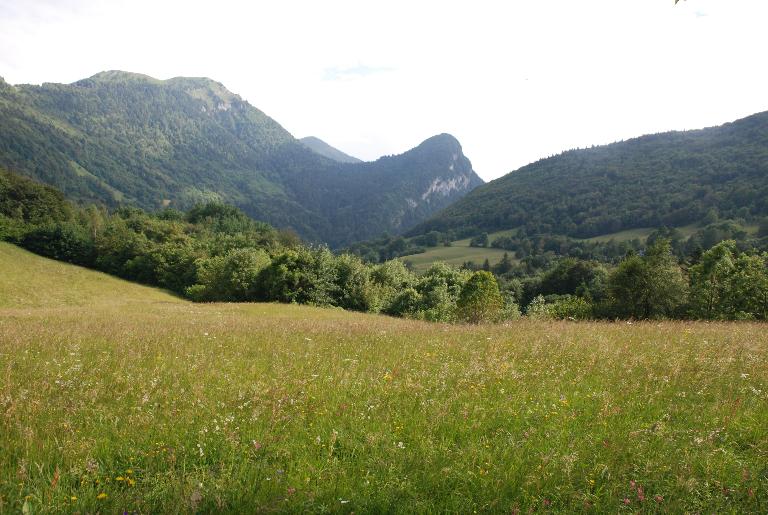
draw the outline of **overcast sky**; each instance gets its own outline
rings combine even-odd
[[[143,73],[162,79],[178,76],[206,76],[217,80],[271,116],[297,137],[314,135],[351,154],[367,160],[407,150],[433,134],[449,132],[458,138],[479,175],[489,181],[525,164],[567,149],[615,141],[651,132],[711,126],[768,109],[768,29],[768,0],[685,0],[674,6],[673,0],[600,0],[404,1],[330,0],[214,1],[0,0],[0,74],[10,83],[72,82],[103,70],[116,69]]]

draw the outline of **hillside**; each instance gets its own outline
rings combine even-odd
[[[302,143],[316,153],[338,162],[343,163],[359,163],[363,161],[347,154],[333,147],[319,138],[310,136],[299,139]]]
[[[450,326],[302,306],[275,304],[194,304],[82,269],[46,260],[0,243],[0,453],[0,494],[3,510],[16,513],[322,512],[363,513],[583,512],[610,513],[618,511],[764,513],[766,490],[768,350],[764,324],[658,322],[625,324],[518,321],[512,325]]]
[[[282,228],[291,228],[309,241],[324,241],[335,247],[382,234],[405,231],[482,183],[463,154],[459,142],[449,135],[436,136],[401,156],[389,156],[372,163],[342,164],[314,153],[271,118],[213,80],[202,78],[178,78],[162,81],[138,74],[110,71],[70,84],[10,85],[0,80],[0,165],[55,186],[73,200],[111,205],[133,204],[150,210],[169,205],[183,209],[201,201],[216,199],[237,205],[252,217]]]
[[[768,215],[768,111],[717,127],[699,130],[651,135],[599,147],[569,151],[531,164],[476,189],[470,194],[410,231],[409,235],[425,234],[430,231],[452,231],[463,236],[520,227],[529,235],[550,233],[579,238],[587,238],[631,229],[666,226],[678,227],[700,222],[710,223],[718,219],[743,219],[749,222]]]
[[[139,285],[102,273],[38,256],[13,245],[0,241],[0,308],[58,308],[66,306],[108,306],[115,307],[133,303],[145,306],[154,303],[180,303],[184,301],[160,290]]]

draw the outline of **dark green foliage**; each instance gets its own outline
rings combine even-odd
[[[646,319],[672,317],[676,316],[686,300],[687,292],[687,284],[682,271],[672,253],[668,240],[658,240],[653,246],[648,248],[645,256],[632,255],[623,260],[611,274],[608,280],[608,290],[613,314],[622,318]]]
[[[489,270],[473,272],[438,263],[419,277],[395,260],[376,265],[366,264],[359,257],[347,254],[336,256],[325,247],[305,247],[292,236],[252,220],[233,207],[216,202],[197,206],[185,213],[167,209],[151,215],[137,208],[121,208],[112,213],[94,207],[76,208],[65,201],[58,213],[66,213],[67,220],[34,222],[24,220],[24,213],[35,212],[24,204],[14,211],[16,218],[0,215],[0,234],[13,236],[13,241],[39,254],[94,268],[132,280],[169,289],[198,301],[275,301],[330,306],[442,322],[466,321],[473,323],[513,319],[519,316],[519,302],[527,306],[527,316],[551,319],[620,318],[654,318],[684,316],[711,319],[765,319],[768,315],[768,255],[745,251],[736,241],[727,241],[699,254],[690,268],[691,303],[686,303],[688,283],[665,235],[674,235],[674,231],[660,230],[649,239],[654,243],[640,252],[630,252],[610,274],[604,264],[572,258],[559,258],[551,251],[536,252],[515,263],[508,256],[494,268],[502,283],[504,295]],[[712,230],[719,236],[739,227],[726,221],[703,228],[699,242]],[[44,204],[60,198],[47,195],[29,195],[26,202]],[[682,249],[690,243],[676,240]],[[36,187],[22,182],[24,189]]]
[[[715,128],[652,135],[590,149],[574,150],[531,164],[481,187],[408,233],[414,236],[434,230],[479,233],[521,227],[529,234],[556,234],[582,238],[642,227],[681,226],[696,222],[713,223],[719,219],[738,218],[752,219],[768,215],[768,113],[762,113]]]
[[[483,232],[478,236],[471,239],[470,244],[471,247],[490,247],[489,237],[487,232]]]
[[[763,237],[768,237],[768,217],[764,217],[760,222],[757,236],[762,238]]]
[[[51,222],[42,225],[36,226],[25,232],[19,244],[27,249],[38,254],[58,260],[89,267],[94,265],[95,250],[93,239],[86,228],[73,222]]]
[[[333,256],[327,248],[301,248],[293,250],[289,250],[277,255],[263,272],[263,286],[267,299],[276,300],[280,302],[308,304],[320,306],[334,305],[333,299],[337,297],[336,270]]]
[[[142,75],[119,72],[105,72],[72,84],[24,85],[0,89],[0,165],[57,187],[72,199],[109,206],[132,205],[153,211],[169,205],[182,211],[198,204],[221,202],[237,206],[250,216],[282,228],[291,228],[307,240],[340,246],[385,233],[399,233],[419,223],[481,183],[453,136],[440,135],[399,156],[386,156],[373,163],[339,163],[313,152],[266,115],[213,80],[182,78],[160,81]]]
[[[63,221],[71,219],[73,215],[73,211],[62,193],[53,188],[41,184],[21,176],[0,169],[0,216],[21,221],[26,223],[37,224]]]
[[[347,254],[343,254],[335,260],[336,293],[334,300],[334,305],[350,310],[367,312],[375,310],[377,300],[371,278],[372,271],[370,267],[365,265],[358,257]]]
[[[267,252],[261,249],[248,248],[232,249],[227,254],[198,260],[196,264],[197,280],[196,284],[187,288],[187,294],[196,301],[236,301],[261,300],[268,296],[263,291],[261,274],[272,262]]]
[[[384,311],[385,313],[393,316],[406,317],[414,317],[419,311],[422,301],[421,296],[415,288],[408,287],[398,293],[390,304]]]
[[[523,301],[525,305],[538,295],[548,296],[553,295],[575,295],[589,299],[595,299],[600,300],[604,294],[603,290],[607,274],[606,268],[594,261],[584,261],[573,258],[564,258],[557,261],[554,266],[538,276],[526,281],[524,287]]]
[[[709,319],[765,319],[768,314],[768,255],[751,255],[738,253],[735,241],[729,240],[720,243],[703,253],[698,263],[690,268],[691,291],[690,312],[694,318]]]

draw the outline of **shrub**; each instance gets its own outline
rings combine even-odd
[[[31,251],[44,256],[59,260],[84,266],[93,266],[95,252],[94,243],[88,231],[83,227],[71,222],[56,222],[34,227],[26,232],[21,238],[20,245]]]
[[[469,279],[462,289],[457,304],[457,310],[458,318],[470,323],[477,323],[497,320],[504,304],[495,277],[488,271],[476,271]]]

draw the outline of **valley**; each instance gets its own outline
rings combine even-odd
[[[309,2],[122,2],[5,0],[0,12],[0,515],[73,514],[710,514],[768,514],[768,73],[763,54],[768,3],[664,0],[656,2]]]

